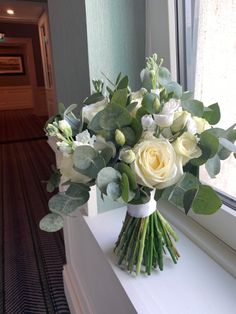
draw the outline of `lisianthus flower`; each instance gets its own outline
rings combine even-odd
[[[141,121],[142,127],[144,131],[155,131],[156,127],[156,124],[152,116],[153,115],[144,115],[141,119]]]
[[[94,145],[94,143],[96,139],[96,137],[94,134],[91,138],[91,136],[87,129],[86,130],[82,132],[77,135],[76,136],[76,141],[74,142],[76,146],[85,145],[95,146]]]
[[[178,100],[173,98],[164,104],[162,111],[158,114],[154,114],[154,119],[157,125],[162,128],[168,127],[172,125],[174,119],[174,115],[175,111],[179,108],[180,104],[180,100]]]

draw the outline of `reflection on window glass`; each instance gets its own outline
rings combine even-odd
[[[217,126],[224,128],[228,127],[236,122],[236,0],[227,1],[217,0],[200,0],[197,39],[196,67],[195,78],[195,98],[203,101],[205,105],[209,105],[218,102],[221,108],[221,113],[222,117],[220,122]],[[236,186],[235,182],[236,174],[236,159],[232,156],[227,160],[221,163],[221,174],[215,179],[210,179],[203,166],[201,170],[201,176],[202,180],[212,185],[226,193],[236,197]]]

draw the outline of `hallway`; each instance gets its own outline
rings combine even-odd
[[[34,116],[28,111],[25,116],[20,111],[2,112],[0,114],[0,163],[1,167],[0,182],[1,195],[0,220],[0,313],[12,314],[23,313],[69,313],[68,307],[64,294],[62,275],[62,270],[65,259],[64,245],[62,233],[49,234],[40,230],[38,225],[39,221],[47,212],[47,203],[49,196],[45,189],[45,181],[50,177],[50,166],[55,163],[53,153],[47,144],[42,129],[45,119]]]

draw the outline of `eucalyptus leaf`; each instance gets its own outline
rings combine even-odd
[[[54,213],[51,213],[42,218],[39,224],[40,229],[47,232],[54,232],[58,231],[63,228],[63,226],[64,222],[63,217],[58,214]]]
[[[218,123],[220,119],[221,115],[220,113],[220,109],[218,103],[214,103],[216,104],[213,104],[204,109],[203,118],[207,120],[211,125],[214,125]],[[209,110],[206,110],[207,109]]]
[[[103,194],[106,194],[107,192],[107,188],[108,184],[112,182],[120,184],[119,183],[121,178],[121,174],[118,171],[111,167],[108,167],[104,168],[99,172],[97,176],[96,183],[98,187]]]
[[[210,159],[206,162],[205,167],[208,173],[211,178],[215,178],[216,175],[219,174],[221,166],[221,164],[220,159],[218,155],[215,155],[214,157]]]
[[[204,110],[204,108],[203,103],[197,100],[191,99],[183,101],[182,100],[182,105],[183,109],[191,113],[193,116],[202,117]]]
[[[158,71],[158,75],[157,77],[158,83],[162,85],[162,86],[166,86],[171,80],[171,74],[167,68],[163,67],[159,67]]]
[[[168,83],[165,86],[165,88],[169,95],[169,93],[174,93],[174,94],[177,98],[181,98],[182,94],[182,86],[177,83],[177,82],[172,81]]]
[[[204,185],[200,185],[198,190],[195,196],[192,206],[192,210],[197,214],[209,215],[214,213],[220,208],[222,204],[221,200],[218,195],[210,186]]]
[[[49,209],[54,213],[56,213],[66,215],[71,213],[77,209],[79,207],[83,205],[87,202],[88,198],[87,199],[87,194],[85,195],[81,193],[80,197],[75,197],[77,198],[71,197],[63,193],[58,193],[51,198],[48,203]]]
[[[142,87],[146,89],[150,92],[153,88],[152,83],[152,81],[149,70],[145,68],[141,71],[140,76],[142,83]]]
[[[121,190],[119,184],[114,182],[110,182],[107,186],[106,193],[108,197],[114,201],[116,201],[121,195]]]
[[[135,145],[137,141],[136,139],[136,135],[134,131],[131,127],[125,127],[121,129],[121,130],[125,137],[125,144],[129,146],[133,146]]]
[[[56,169],[57,170],[54,170],[50,177],[48,182],[47,183],[47,188],[46,186],[47,191],[51,193],[52,192],[59,186],[60,182],[61,175],[60,171]]]
[[[64,104],[60,102],[58,105],[58,111],[61,116],[62,118],[63,116],[63,115],[66,109]]]
[[[96,178],[97,175],[100,170],[106,166],[106,163],[104,159],[101,154],[98,153],[95,149],[88,145],[81,145],[75,149],[73,156],[73,161],[74,169],[79,172],[91,178]]]
[[[105,109],[100,112],[100,125],[104,130],[108,130],[108,131],[117,129],[121,129],[122,127],[130,125],[132,118],[127,110],[123,107],[117,104],[110,103]]]
[[[154,103],[157,97],[157,95],[153,93],[148,93],[144,95],[142,102],[142,106],[146,111],[146,112],[151,114],[156,113],[156,110],[154,106]]]
[[[184,91],[186,92],[183,92],[181,97],[181,101],[184,101],[189,100],[193,98],[193,92],[189,91]]]

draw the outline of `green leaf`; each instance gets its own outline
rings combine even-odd
[[[127,90],[128,85],[129,81],[128,76],[124,76],[120,81],[117,87],[118,90],[125,89]]]
[[[213,104],[204,109],[203,118],[207,120],[210,123],[208,124],[214,125],[218,123],[220,119],[221,115],[220,113],[220,109],[218,103],[214,103],[216,104]],[[210,112],[209,110],[205,111],[207,110],[205,109],[210,109]]]
[[[136,135],[134,131],[131,127],[125,127],[121,129],[121,132],[124,134],[125,138],[125,144],[129,146],[133,146],[135,145],[137,141],[136,140]]]
[[[125,173],[127,176],[129,181],[129,185],[131,190],[136,190],[138,187],[135,174],[129,166],[123,162],[120,162],[116,164],[115,167],[121,174]]]
[[[79,197],[71,197],[68,195],[63,193],[59,193],[55,195],[49,200],[48,205],[50,210],[54,213],[56,213],[66,215],[71,213],[77,209],[79,207],[83,205],[87,202],[89,197],[88,193],[81,192]]]
[[[114,182],[110,182],[107,186],[106,193],[108,197],[114,201],[116,201],[121,195],[121,190],[119,184]]]
[[[111,147],[107,146],[103,148],[100,153],[101,155],[104,159],[106,165],[108,164],[111,159],[113,155],[113,149]]]
[[[70,184],[65,193],[68,196],[74,198],[79,198],[83,197],[85,200],[85,202],[87,202],[89,198],[89,195],[90,187],[89,187],[84,184],[80,183],[70,182]]]
[[[105,130],[111,130],[120,129],[123,127],[130,125],[132,118],[127,110],[123,107],[117,104],[110,103],[104,110],[100,111],[100,126]]]
[[[225,138],[219,138],[219,141],[222,146],[231,152],[236,153],[236,147],[232,142]]]
[[[78,108],[78,106],[77,104],[73,104],[69,106],[64,112],[63,118],[68,122],[71,127],[73,136],[74,136],[81,132],[82,130],[82,122],[80,118],[81,117],[76,117],[73,111]]]
[[[144,115],[148,114],[148,113],[144,107],[140,107],[137,111],[136,114],[136,118],[141,124],[141,119]]]
[[[136,138],[136,142],[138,142],[141,136],[143,131],[142,127],[141,122],[136,119],[137,118],[132,118],[132,120],[131,125],[130,125],[133,130],[134,130]]]
[[[62,219],[64,218],[59,215],[55,213],[51,213],[42,218],[39,224],[40,229],[47,232],[55,232],[63,228],[64,220]]]
[[[159,81],[157,82],[163,86],[166,86],[171,80],[171,74],[167,68],[163,67],[159,67],[157,80]]]
[[[85,99],[83,103],[86,105],[94,104],[95,103],[103,100],[104,98],[103,94],[100,92],[96,92],[98,93],[95,93]]]
[[[142,70],[140,74],[141,79],[142,83],[142,87],[148,90],[148,91],[152,91],[150,90],[153,89],[152,82],[152,80],[150,76],[149,70],[145,68],[145,69]]]
[[[55,189],[56,188],[59,186],[60,182],[61,174],[59,170],[55,169],[51,175],[47,184],[47,187],[46,188],[49,193],[53,192]]]
[[[107,187],[109,183],[113,182],[119,184],[121,178],[121,174],[118,171],[111,167],[105,167],[107,168],[103,168],[98,174],[96,181],[96,183],[98,187],[103,194],[106,194],[107,192]]]
[[[220,159],[218,155],[215,155],[214,157],[210,159],[206,162],[205,167],[208,173],[211,178],[215,178],[216,175],[220,173],[221,164]]]
[[[121,72],[120,72],[117,77],[115,84],[116,86],[119,82],[121,77]]]
[[[96,178],[97,175],[100,170],[105,167],[106,164],[104,159],[95,149],[88,145],[81,145],[75,149],[73,156],[73,162],[75,170],[91,178]]]
[[[127,102],[127,97],[128,93],[127,88],[123,88],[125,89],[119,89],[116,91],[114,93],[111,99],[111,103],[120,105],[121,106],[125,107]]]
[[[129,183],[128,176],[124,173],[123,172],[121,179],[121,185],[120,183],[121,191],[122,191],[121,194],[122,198],[124,202],[128,203],[129,199]]]
[[[182,94],[182,86],[177,83],[177,82],[172,81],[170,82],[169,83],[165,85],[165,88],[169,95],[169,93],[174,93],[174,94],[177,98],[181,98]]]
[[[186,92],[183,92],[181,97],[181,101],[184,101],[189,100],[193,98],[193,92],[189,91],[184,91]]]
[[[222,204],[221,200],[218,195],[210,186],[204,185],[200,185],[193,202],[192,206],[192,210],[197,214],[209,215],[214,213],[220,208]]]
[[[147,112],[151,114],[156,113],[156,109],[154,107],[154,103],[157,97],[157,95],[153,93],[148,93],[144,95],[142,102],[142,106],[145,110]]]
[[[163,199],[167,200],[171,203],[180,208],[184,208],[184,196],[186,192],[193,189],[197,189],[200,183],[198,179],[193,175],[190,173],[185,173],[177,183],[176,185],[172,186],[158,192],[156,191],[155,199]]]
[[[218,151],[219,145],[219,141],[217,137],[212,134],[207,130],[200,134],[200,138],[199,147],[200,147],[202,151],[202,155],[198,158],[192,159],[191,162],[194,165],[198,166],[203,164],[209,159],[215,156],[215,155]]]
[[[186,216],[191,208],[193,202],[198,190],[198,187],[197,187],[186,191],[184,194],[183,201],[183,206],[186,214]]]
[[[183,109],[191,113],[193,116],[202,117],[204,111],[204,107],[202,102],[198,101],[199,100],[189,99],[191,100],[182,101],[182,105]]]
[[[61,116],[62,118],[63,116],[63,115],[66,109],[64,104],[60,102],[58,105],[58,111]]]

